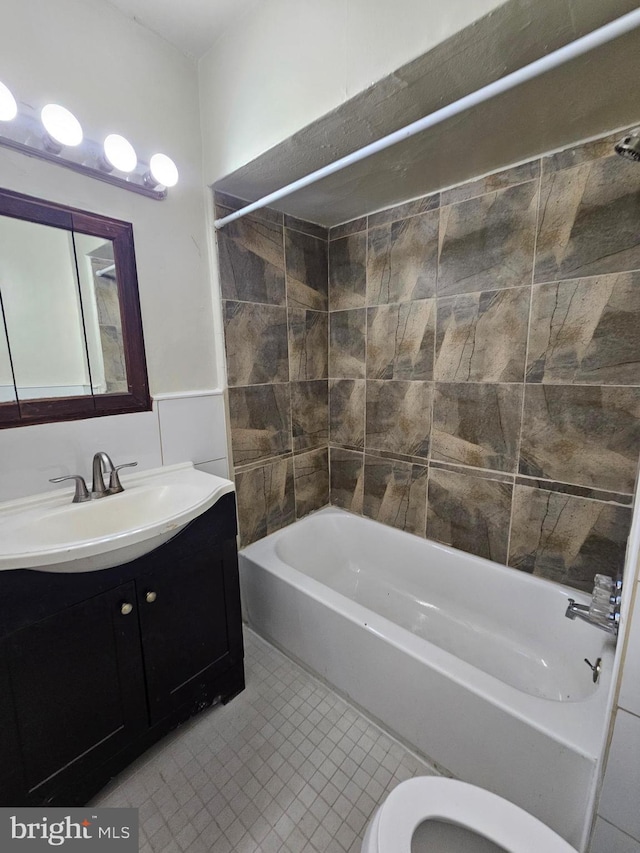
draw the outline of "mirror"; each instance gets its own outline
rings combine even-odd
[[[150,409],[131,224],[0,190],[0,426],[24,424]]]

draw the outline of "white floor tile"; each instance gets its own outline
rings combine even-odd
[[[145,853],[202,853],[350,853],[358,850],[367,824],[376,807],[400,781],[415,775],[430,775],[435,772],[331,690],[250,631],[245,629],[246,690],[228,704],[203,713],[157,744],[96,798],[94,806],[128,806],[140,809],[141,846]]]

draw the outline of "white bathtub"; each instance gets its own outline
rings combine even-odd
[[[581,593],[329,507],[240,551],[240,580],[246,617],[254,629],[317,673],[450,774],[493,791],[528,810],[582,851],[588,837],[597,768],[605,737],[615,645],[609,636],[584,622],[564,618],[568,595],[585,602]],[[602,674],[596,686],[584,659],[594,660],[602,657]]]

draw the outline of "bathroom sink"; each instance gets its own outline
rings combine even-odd
[[[0,570],[25,569],[49,572],[85,572],[105,569],[128,562],[153,550],[180,532],[186,525],[213,505],[223,495],[234,490],[230,481],[194,469],[192,463],[184,463],[122,477],[124,492],[84,503],[72,503],[73,489],[62,489],[0,504]]]

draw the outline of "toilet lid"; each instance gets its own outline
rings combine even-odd
[[[543,823],[519,807],[488,791],[460,781],[439,777],[418,777],[403,782],[393,790],[380,810],[378,830],[378,848],[381,853],[411,853],[411,840],[418,826],[427,819],[440,820],[462,826],[486,838],[510,853],[576,853],[575,849]]]

